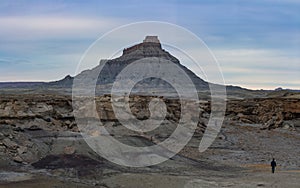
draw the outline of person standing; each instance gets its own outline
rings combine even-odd
[[[273,174],[275,172],[276,162],[274,158],[273,159],[271,163],[272,171]]]

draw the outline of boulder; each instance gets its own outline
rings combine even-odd
[[[20,155],[24,153],[26,153],[27,149],[27,147],[22,146],[18,146],[20,147],[17,149],[18,154]]]
[[[22,163],[23,161],[23,159],[18,155],[14,157],[13,156],[13,160],[18,163]]]
[[[31,107],[31,111],[35,114],[40,114],[40,115],[44,114],[48,114],[52,112],[53,110],[53,106],[51,105],[49,105],[45,103],[37,103],[37,104]]]
[[[5,145],[7,148],[15,150],[16,148],[17,150],[18,144],[17,143],[13,141],[8,138],[6,138],[2,141],[3,145]]]

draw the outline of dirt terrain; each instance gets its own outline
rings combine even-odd
[[[0,102],[0,187],[132,187],[184,187],[188,188],[201,187],[299,187],[300,169],[299,155],[300,151],[300,99],[296,95],[274,96],[260,98],[232,99],[227,102],[226,116],[221,131],[211,147],[203,153],[199,152],[198,148],[210,114],[210,101],[203,101],[199,104],[201,109],[198,126],[193,137],[183,150],[166,162],[154,166],[139,168],[132,168],[120,166],[112,163],[101,157],[88,147],[78,130],[73,114],[71,96],[52,94],[28,95],[16,95],[1,95]],[[109,132],[122,142],[136,146],[152,145],[167,138],[176,127],[180,110],[177,99],[163,99],[166,103],[168,112],[165,123],[157,130],[152,132],[150,136],[138,134],[128,130],[116,120],[110,102],[110,96],[106,95],[96,98],[98,115]],[[141,119],[147,119],[149,112],[146,108],[151,97],[133,96],[131,108],[134,115]],[[271,173],[270,162],[273,157],[276,158],[278,166],[275,174]]]

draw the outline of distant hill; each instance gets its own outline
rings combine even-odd
[[[43,82],[0,82],[0,88],[33,88],[37,87],[42,86],[47,83]]]

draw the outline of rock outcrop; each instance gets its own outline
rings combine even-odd
[[[2,97],[0,101],[0,124],[8,124],[17,127],[21,129],[52,129],[70,128],[74,125],[71,125],[74,120],[73,113],[72,105],[71,101],[69,97],[44,95],[38,96],[12,96]]]
[[[231,117],[233,121],[238,121],[246,123],[255,124],[262,124],[262,129],[271,129],[285,126],[285,121],[287,121],[300,118],[300,99],[286,98],[266,98],[264,99],[255,99],[233,100],[228,102],[227,115]],[[295,126],[300,126],[296,124]],[[290,125],[293,127],[295,125]]]
[[[50,152],[58,153],[61,152],[67,155],[71,155],[77,152],[75,147],[61,143],[60,150],[56,152],[52,142],[57,139],[57,136],[62,134],[63,137],[72,137],[71,133],[78,134],[78,130],[73,113],[71,97],[67,96],[49,95],[43,95],[39,96],[35,95],[12,95],[8,96],[2,96],[0,100],[0,155],[6,154],[13,161],[17,163],[30,163],[36,161]],[[122,127],[115,115],[111,103],[111,97],[107,95],[96,98],[97,110],[95,117],[91,117],[87,109],[84,110],[88,115],[83,114],[86,118],[100,118],[101,122],[106,126],[113,125],[112,131],[115,131],[114,126]],[[170,123],[164,125],[163,129],[158,131],[155,135],[160,138],[168,137],[172,132],[173,125],[175,128],[180,118],[181,107],[178,99],[171,99],[161,98],[166,104],[167,110],[167,114],[166,118]],[[137,119],[144,120],[149,118],[150,114],[148,107],[150,101],[156,97],[152,96],[132,96],[130,99],[130,107],[133,114]],[[202,113],[195,117],[188,117],[196,119],[200,118],[196,134],[201,135],[205,129],[205,118],[209,115],[202,109]],[[118,100],[124,100],[121,98]]]

